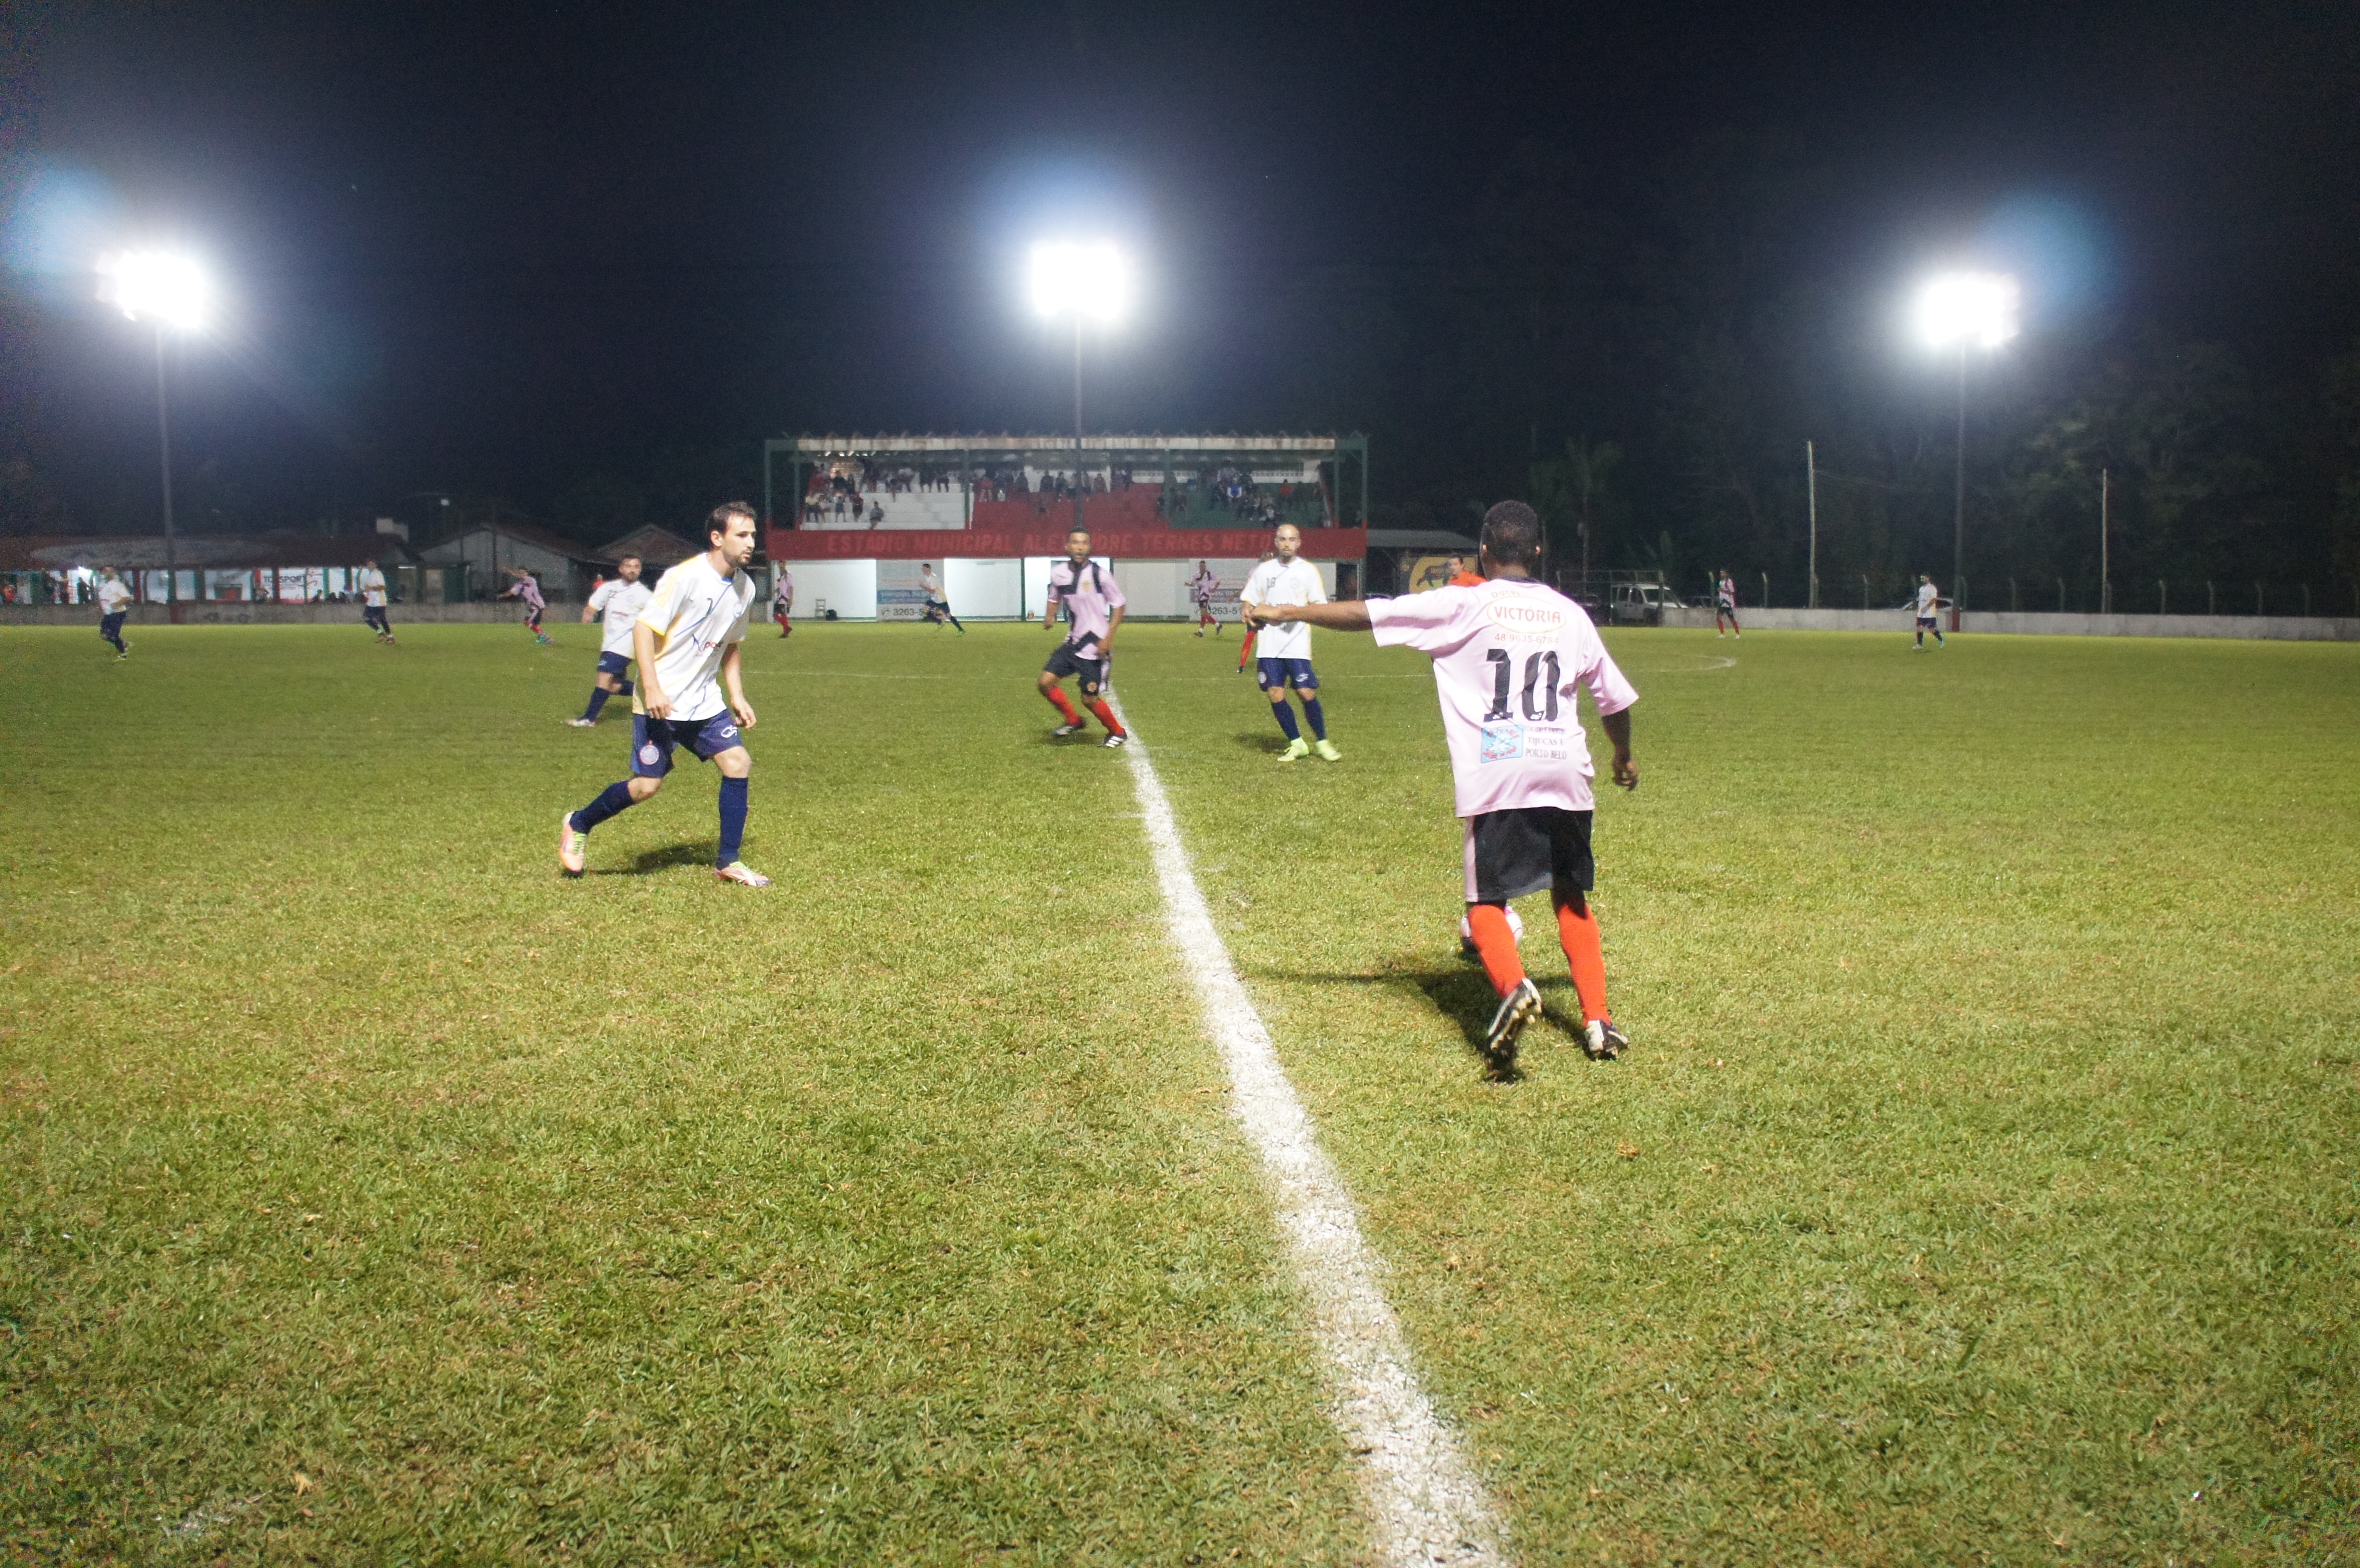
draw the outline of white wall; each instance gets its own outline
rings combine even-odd
[[[1017,618],[1022,604],[1022,563],[1015,558],[998,560],[946,559],[941,566],[945,589],[954,614],[964,618]]]
[[[874,619],[877,612],[877,561],[870,560],[851,561],[805,561],[787,562],[795,581],[794,620],[820,619],[824,604],[845,619]]]
[[[1183,568],[1176,561],[1124,560],[1117,563],[1117,578],[1128,599],[1127,615],[1133,617],[1175,617],[1185,614]],[[1193,562],[1186,571],[1193,574]]]

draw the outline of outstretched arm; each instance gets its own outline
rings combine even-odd
[[[1372,626],[1367,604],[1361,600],[1328,604],[1298,605],[1246,604],[1243,617],[1251,626],[1286,623],[1301,623],[1318,627],[1346,631],[1368,631]]]

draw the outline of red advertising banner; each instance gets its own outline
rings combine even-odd
[[[764,550],[770,561],[994,559],[1063,556],[1066,529],[1062,520],[1049,520],[1037,527],[956,529],[768,529]],[[1120,560],[1188,560],[1232,557],[1257,559],[1270,546],[1268,529],[1233,529],[1128,528],[1093,529],[1091,542],[1093,554]],[[1363,561],[1368,551],[1366,528],[1313,528],[1303,530],[1302,556],[1316,561]]]

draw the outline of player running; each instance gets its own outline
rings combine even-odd
[[[921,618],[939,626],[946,620],[964,636],[964,626],[951,611],[939,576],[931,563],[922,563],[921,584],[925,602]]]
[[[1737,587],[1727,570],[1723,568],[1719,572],[1714,588],[1717,640],[1722,637],[1721,624],[1726,621],[1729,630],[1742,639],[1742,629],[1738,624]]]
[[[793,583],[791,572],[781,564],[776,568],[770,607],[770,617],[780,627],[780,636],[783,639],[792,634],[791,615],[794,594]]]
[[[1200,560],[1196,572],[1187,585],[1192,599],[1199,613],[1199,619],[1194,635],[1200,638],[1204,637],[1207,626],[1212,626],[1217,637],[1221,624],[1212,612],[1212,601],[1218,580],[1210,571],[1207,561]]]
[[[379,641],[389,644],[397,640],[390,627],[387,607],[388,602],[387,581],[377,561],[370,558],[355,574],[355,582],[362,594],[364,623],[374,630]]]
[[[559,861],[565,874],[579,877],[585,867],[584,838],[600,823],[656,794],[672,767],[672,751],[681,745],[720,770],[719,838],[715,874],[720,879],[761,888],[770,881],[738,858],[747,817],[750,757],[740,734],[757,722],[741,687],[741,648],[756,588],[748,567],[756,546],[756,514],[747,503],[731,502],[716,508],[708,519],[708,550],[669,568],[632,626],[633,647],[640,674],[634,706],[631,777],[608,786],[592,803],[562,818]]]
[[[1582,1012],[1585,1044],[1593,1056],[1616,1056],[1629,1043],[1608,1013],[1601,933],[1586,896],[1595,882],[1590,835],[1594,805],[1589,749],[1573,705],[1579,687],[1588,684],[1613,753],[1613,780],[1627,790],[1638,785],[1627,711],[1637,699],[1581,607],[1530,577],[1540,555],[1540,521],[1523,502],[1502,502],[1486,513],[1479,558],[1486,582],[1478,588],[1446,587],[1388,600],[1248,611],[1250,620],[1267,624],[1284,617],[1338,630],[1372,630],[1379,645],[1406,645],[1432,656],[1452,767],[1457,813],[1466,822],[1464,857],[1468,929],[1501,1002],[1487,1032],[1485,1052],[1502,1073],[1513,1066],[1517,1037],[1543,1004],[1523,965],[1506,915],[1509,901],[1547,887]]]
[[[576,727],[594,727],[609,696],[632,694],[634,685],[626,679],[634,652],[634,623],[653,594],[642,582],[643,562],[638,555],[625,555],[617,564],[617,577],[601,583],[591,594],[579,618],[585,624],[604,615],[601,648],[588,705],[582,714],[566,722]]]
[[[516,581],[497,597],[517,599],[528,607],[525,623],[538,642],[544,646],[552,645],[552,639],[543,631],[541,622],[547,605],[536,577],[529,571],[513,567],[506,569]]]
[[[1064,678],[1077,675],[1083,700],[1109,731],[1104,746],[1121,747],[1130,736],[1104,695],[1110,663],[1112,637],[1123,621],[1127,600],[1110,571],[1089,559],[1089,533],[1077,528],[1067,535],[1068,558],[1052,567],[1044,618],[1054,630],[1062,609],[1071,618],[1071,629],[1043,668],[1037,682],[1040,692],[1062,714],[1065,721],[1051,733],[1061,738],[1086,730],[1087,724],[1059,684]]]
[[[1946,646],[1940,626],[1939,612],[1940,601],[1938,589],[1928,576],[1920,574],[1915,602],[1915,637],[1913,651],[1922,649],[1927,633],[1931,630],[1939,648]]]
[[[129,587],[122,582],[115,569],[105,568],[95,592],[96,601],[101,612],[100,633],[103,639],[115,648],[118,659],[127,659],[130,645],[120,634],[127,614],[127,607],[134,596]]]
[[[1273,715],[1289,743],[1276,759],[1284,764],[1297,761],[1316,751],[1325,761],[1340,761],[1340,755],[1327,736],[1318,681],[1311,662],[1311,626],[1299,621],[1273,625],[1258,637],[1258,682],[1272,703]],[[1280,525],[1273,537],[1274,557],[1257,565],[1240,595],[1251,626],[1254,611],[1325,604],[1328,599],[1318,568],[1299,557],[1301,540],[1298,527],[1291,523]],[[1312,729],[1313,741],[1305,741],[1286,696],[1291,686],[1303,702],[1303,717]]]

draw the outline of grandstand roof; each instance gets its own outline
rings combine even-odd
[[[1022,452],[1062,453],[1073,452],[1076,441],[1072,434],[1000,434],[804,435],[770,441],[769,446],[814,455],[888,453],[942,455],[984,452]],[[1267,434],[1100,434],[1083,436],[1082,449],[1090,452],[1333,453],[1340,446],[1349,450],[1363,441],[1359,436]]]

